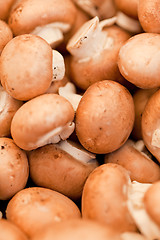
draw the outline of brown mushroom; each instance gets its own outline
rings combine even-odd
[[[61,96],[57,94],[43,94],[43,95],[36,97],[22,105],[15,114],[12,120],[11,127],[11,133],[14,140],[17,145],[21,148],[25,150],[32,150],[50,143],[57,143],[62,139],[64,140],[68,138],[74,130],[74,125],[73,121],[74,117],[74,110],[71,104],[66,99]]]
[[[0,55],[2,51],[6,44],[13,38],[13,34],[8,24],[5,22],[1,20],[0,21]]]
[[[5,20],[7,20],[12,6],[16,0],[7,0],[3,1],[5,0],[0,0],[0,19],[7,21]]]
[[[110,80],[104,80],[93,84],[87,89],[82,98],[78,106],[76,113],[76,133],[79,140],[83,147],[90,151],[94,153],[108,153],[113,151],[117,149],[125,143],[129,136],[132,130],[134,121],[134,105],[132,97],[128,90],[125,87],[118,83]]]
[[[80,212],[78,208],[74,202],[62,194],[52,190],[44,188],[36,187],[27,188],[20,191],[10,200],[7,207],[6,212],[7,219],[17,225],[21,230],[25,232],[27,236],[31,237],[42,228],[50,223],[54,223],[75,218],[80,218]]]
[[[116,7],[125,14],[132,18],[138,19],[138,4],[139,0],[114,0]]]

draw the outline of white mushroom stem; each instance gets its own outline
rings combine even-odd
[[[113,25],[116,21],[117,18],[115,17],[99,22],[99,18],[98,17],[94,17],[94,18],[86,22],[70,40],[67,46],[68,51],[75,57],[78,59],[88,59],[92,57],[97,54],[100,54],[104,49],[109,48],[113,44],[113,40],[107,36],[107,32],[101,30],[105,27],[107,27]]]
[[[76,88],[74,84],[70,82],[68,82],[64,87],[60,87],[58,91],[59,95],[60,95],[67,99],[72,105],[74,109],[74,111],[76,111],[80,101],[82,97],[81,95],[77,94],[76,93]]]
[[[58,80],[62,80],[64,78],[65,72],[65,65],[63,56],[57,51],[55,50],[51,51],[53,52],[52,56],[53,56],[52,62],[53,74],[53,82]]]
[[[52,48],[56,48],[63,40],[64,38],[63,33],[68,32],[71,26],[70,25],[70,24],[58,22],[54,22],[56,23],[51,23],[43,26],[39,26],[34,29],[31,33],[32,34],[39,36],[46,40],[51,46]]]
[[[83,148],[79,144],[75,144],[74,142],[67,140],[63,141],[62,141],[56,145],[58,146],[58,147],[69,154],[76,159],[84,164],[89,164],[87,163],[94,161],[92,160],[96,160],[96,155],[92,153],[89,152]]]
[[[74,0],[74,1],[77,5],[78,6],[92,17],[97,16],[98,16],[98,12],[94,3],[90,0]]]
[[[153,133],[152,136],[151,145],[155,147],[160,148],[160,129],[156,129]]]
[[[159,239],[160,233],[160,229],[156,223],[154,223],[146,211],[145,208],[143,200],[145,192],[147,191],[152,184],[148,184],[140,183],[134,181],[132,184],[130,184],[128,192],[128,201],[127,203],[129,211],[135,222],[137,226],[140,231],[146,238],[151,240],[158,239]]]
[[[135,33],[140,33],[142,30],[141,26],[138,20],[136,20],[132,18],[131,18],[125,14],[119,11],[116,16],[117,16],[116,24],[122,28],[130,32]]]

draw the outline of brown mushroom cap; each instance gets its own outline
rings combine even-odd
[[[108,239],[117,240],[121,240],[120,236],[112,231],[108,228],[96,222],[89,220],[79,219],[75,219],[73,220],[65,221],[60,223],[47,225],[46,228],[37,233],[31,240],[50,240],[54,239],[59,240],[64,240],[68,239],[73,240],[83,240],[81,239],[90,240],[110,240]]]
[[[137,19],[138,17],[138,4],[139,0],[114,0],[115,3],[117,8],[124,13],[130,17]]]
[[[59,221],[68,220],[74,218],[80,218],[80,212],[78,208],[74,202],[65,196],[55,191],[49,189],[37,187],[33,187],[31,188],[27,188],[18,192],[10,201],[7,206],[6,213],[7,219],[15,224],[31,238],[35,233],[41,229],[46,225],[50,223],[61,222]]]
[[[128,138],[132,130],[134,121],[134,105],[132,97],[128,90],[123,86],[116,82],[109,80],[104,80],[93,84],[87,89],[82,98],[78,106],[76,114],[76,133],[80,142],[87,150],[96,153],[108,153],[113,151],[119,148]]]
[[[159,219],[160,213],[160,181],[159,181],[155,183],[147,190],[147,191],[144,196],[144,204],[147,212],[154,222],[160,226],[160,217]]]
[[[44,146],[33,151],[29,155],[30,171],[30,175],[32,179],[36,184],[36,185],[52,189],[61,193],[73,199],[77,199],[81,197],[82,192],[84,184],[89,174],[98,166],[98,162],[96,160],[94,155],[92,156],[86,151],[78,149],[79,146],[74,146],[72,142],[66,141],[62,143],[65,144],[69,151],[63,150],[63,145],[61,148],[61,144],[52,144]],[[74,156],[74,153],[79,155]]]
[[[26,235],[15,225],[9,221],[5,219],[1,219],[0,222],[0,239],[3,240],[3,239],[10,240],[26,240],[28,239]]]
[[[135,231],[136,227],[128,210],[127,205],[127,192],[129,181],[129,176],[127,172],[124,168],[119,165],[111,163],[107,163],[109,164],[104,164],[96,168],[89,176],[85,184],[82,195],[82,218],[95,220],[108,226],[116,232]]]
[[[6,44],[13,38],[13,34],[8,24],[5,22],[1,20],[0,21],[0,53],[1,53]]]
[[[49,87],[51,83],[53,74],[52,65],[52,49],[46,41],[41,38],[34,35],[27,34],[25,35],[17,36],[10,41],[5,47],[1,55],[0,70],[0,74],[1,82],[6,91],[13,97],[19,100],[28,100],[32,98],[41,94],[45,93]]]
[[[156,158],[160,163],[160,146],[159,142],[160,134],[160,124],[159,120],[160,116],[160,90],[159,90],[155,93],[154,93],[148,101],[144,110],[142,117],[142,134],[144,142],[146,146],[149,150]]]
[[[138,11],[138,17],[142,27],[143,28],[145,32],[154,33],[160,33],[160,17],[159,12],[160,4],[159,0],[153,0],[155,1],[147,0],[139,0]]]
[[[16,145],[13,141],[12,139],[6,138],[0,138],[0,153],[1,157],[0,166],[0,173],[1,171],[0,178],[0,198],[1,200],[5,200],[10,198],[16,193],[25,187],[26,184],[28,179],[29,172],[27,156],[26,156],[25,152],[18,147]]]
[[[16,6],[10,14],[9,19],[9,25],[15,35],[26,34],[24,33],[29,33],[34,30],[37,26],[43,26],[50,23],[57,22],[68,23],[66,24],[72,25],[76,16],[76,9],[74,5],[71,0],[39,0],[21,0]]]
[[[159,49],[160,47],[160,36],[159,34],[149,33],[142,33],[134,36],[127,41],[121,48],[119,54],[118,66],[121,73],[124,77],[125,78],[132,83],[141,88],[155,88],[160,86],[160,77],[159,79],[160,71],[159,65],[160,55]]]
[[[21,106],[15,114],[12,121],[11,126],[11,133],[15,143],[23,149],[28,150],[32,150],[47,144],[54,142],[56,143],[53,138],[57,135],[58,139],[57,142],[60,141],[59,135],[60,135],[63,129],[67,128],[66,131],[69,127],[71,129],[71,133],[69,129],[68,135],[70,135],[74,130],[72,122],[74,118],[74,110],[72,106],[66,99],[62,97],[57,94],[45,94],[32,99]]]
[[[142,151],[144,150],[141,151],[136,148],[136,143],[135,143],[131,140],[127,140],[127,141],[121,148],[116,151],[105,156],[105,163],[115,163],[120,165],[126,169],[127,169],[130,174],[131,180],[143,183],[151,183],[156,181],[160,179],[160,167],[148,156]]]
[[[12,6],[13,4],[16,0],[0,0],[0,19],[5,20],[7,20]]]

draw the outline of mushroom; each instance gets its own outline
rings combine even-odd
[[[54,0],[21,0],[15,5],[10,14],[8,22],[15,36],[28,33],[27,34],[31,33],[40,36],[46,40],[51,46],[55,48],[59,43],[63,41],[63,33],[69,31],[73,24],[76,16],[76,9],[74,5],[71,0],[58,0],[60,1]]]
[[[121,238],[115,233],[105,226],[102,225],[97,222],[96,222],[89,220],[77,219],[73,219],[75,220],[62,221],[64,222],[49,225],[44,229],[36,233],[34,237],[30,240],[53,240],[51,239],[64,240],[68,239],[73,240],[83,240],[81,239],[90,240],[110,240],[108,239],[117,240],[121,240]]]
[[[58,52],[54,50],[53,51],[46,41],[39,37],[29,34],[24,34],[26,35],[21,35],[14,38],[6,45],[1,55],[0,70],[0,74],[1,82],[6,91],[13,97],[19,100],[25,101],[37,96],[46,92],[50,85],[52,81],[57,80],[61,80],[64,76],[64,61],[62,55]]]
[[[1,158],[0,165],[0,173],[1,171],[0,178],[0,200],[6,200],[10,198],[16,193],[25,187],[27,182],[29,173],[28,160],[25,152],[17,146],[16,145],[12,139],[6,138],[0,138],[0,154]]]
[[[0,21],[0,55],[2,51],[6,44],[13,38],[13,34],[8,24],[5,22],[1,20]]]
[[[124,232],[126,233],[122,233],[121,236],[121,240],[147,240],[147,238],[146,238],[141,234],[133,232]]]
[[[67,50],[71,53],[72,57],[70,59],[70,68],[71,80],[80,88],[86,90],[89,86],[95,82],[106,79],[109,79],[121,82],[125,84],[126,80],[123,79],[119,72],[117,64],[118,53],[120,48],[124,43],[130,36],[127,32],[118,27],[113,25],[116,21],[116,17],[99,22],[98,17],[95,17],[83,25],[70,40],[67,45]],[[108,27],[104,29],[104,27]]]
[[[79,199],[81,196],[84,184],[86,180],[89,175],[98,165],[95,154],[92,154],[83,149],[80,145],[68,140],[64,140],[57,144],[53,144],[47,145],[37,149],[30,152],[29,155],[30,175],[34,183],[38,186],[46,187],[59,192],[73,199]]]
[[[50,223],[54,223],[59,222],[66,220],[80,218],[80,212],[78,208],[74,202],[62,194],[52,190],[44,188],[36,187],[28,188],[19,191],[9,202],[6,211],[6,215],[7,219],[16,225],[30,238],[41,229],[42,229]]]
[[[25,150],[32,150],[50,143],[58,143],[61,139],[66,140],[71,134],[74,130],[74,125],[73,121],[74,117],[74,110],[72,106],[66,99],[61,96],[57,94],[44,94],[37,97],[23,104],[18,110],[15,114],[12,120],[11,127],[11,133],[14,140],[17,145],[21,148]]]
[[[154,33],[160,33],[160,18],[158,9],[160,8],[160,4],[159,0],[151,0],[153,1],[147,0],[139,0],[138,11],[138,17],[142,27],[143,28],[145,32]]]
[[[129,175],[125,169],[119,165],[111,163],[107,163],[109,164],[104,164],[96,168],[89,176],[84,186],[82,197],[82,217],[85,219],[89,219],[100,222],[100,223],[104,224],[112,229],[118,233],[129,231],[136,231],[136,227],[134,222],[128,210],[127,205],[127,191],[128,185],[130,181]]]
[[[61,81],[60,80],[56,80],[52,81],[51,85],[50,86],[46,92],[47,93],[57,93],[57,95],[60,87],[64,87],[69,81],[68,77],[65,75]]]
[[[18,1],[16,0],[7,0],[3,1],[5,0],[0,0],[0,19],[3,20],[7,21],[11,8],[15,1]]]
[[[122,12],[126,15],[132,18],[137,19],[138,19],[138,6],[139,0],[114,0],[116,7]]]
[[[134,142],[131,140],[127,140],[127,142],[119,149],[107,155],[105,155],[105,163],[115,163],[120,165],[126,169],[127,169],[130,174],[131,181],[135,181],[143,183],[152,183],[158,180],[160,180],[160,167],[153,161],[149,155],[149,153],[145,147],[143,141],[141,140],[137,141],[139,142]]]
[[[137,91],[133,94],[133,98],[135,107],[135,119],[134,126],[132,132],[132,136],[135,140],[139,140],[142,139],[141,122],[142,115],[145,107],[149,99],[158,89],[159,88],[155,88],[153,89],[137,89]]]
[[[0,137],[6,137],[10,135],[10,131],[11,123],[13,117],[16,111],[22,106],[23,102],[20,101],[13,98],[4,90],[2,86],[0,86]]]
[[[15,225],[9,221],[5,219],[1,219],[0,222],[0,237],[1,239],[16,240],[28,240],[27,236]]]
[[[159,64],[160,54],[159,50],[160,44],[160,36],[159,34],[149,33],[142,33],[134,36],[127,41],[120,49],[118,63],[119,69],[124,78],[125,78],[130,82],[137,86],[137,87],[146,89],[155,88],[160,86],[160,80],[159,76],[160,72]]]
[[[119,148],[125,143],[129,136],[132,130],[134,121],[134,105],[132,97],[128,90],[124,86],[114,81],[108,80],[104,80],[93,84],[87,89],[82,98],[78,106],[76,113],[76,133],[79,140],[83,147],[90,151],[94,153],[103,154],[111,152]]]
[[[159,142],[160,136],[160,125],[159,121],[160,115],[160,90],[159,90],[153,94],[148,101],[142,115],[142,134],[144,142],[149,151],[154,155],[159,162],[160,162],[160,140]]]

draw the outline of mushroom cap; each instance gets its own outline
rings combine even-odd
[[[27,182],[29,173],[28,160],[26,154],[23,150],[16,146],[16,145],[12,139],[6,138],[0,138],[0,153],[1,157],[0,166],[0,173],[1,171],[0,178],[0,198],[1,200],[5,200],[10,198],[16,193],[25,187],[25,186]]]
[[[7,219],[17,225],[21,230],[25,232],[27,236],[31,237],[46,225],[50,223],[61,222],[59,221],[68,220],[74,218],[80,218],[80,212],[78,208],[74,202],[65,196],[55,191],[49,189],[37,187],[33,187],[31,188],[27,188],[20,191],[10,200],[7,207],[6,212]]]
[[[0,53],[1,53],[6,44],[13,38],[13,34],[8,24],[5,22],[1,20],[0,21]]]
[[[74,5],[71,0],[38,0],[21,0],[16,6],[10,14],[8,22],[14,34],[14,35],[18,35],[32,32],[37,26],[43,26],[47,24],[55,22],[59,22],[66,23],[73,26],[76,15],[76,9]]]
[[[134,105],[132,97],[128,90],[125,87],[118,83],[110,80],[104,80],[93,84],[87,89],[82,98],[78,106],[76,114],[76,132],[77,136],[83,147],[90,151],[94,153],[108,153],[113,151],[117,149],[125,143],[129,136],[132,130],[134,121]]]
[[[80,156],[81,153],[79,149],[77,158],[72,155],[74,150],[76,153],[76,149],[72,148],[72,152],[70,153],[64,150],[57,144],[50,144],[37,149],[30,152],[29,157],[30,171],[30,175],[32,179],[36,185],[52,189],[61,193],[73,199],[77,199],[81,197],[82,192],[84,184],[88,176],[98,165],[98,163],[95,158],[88,156],[86,161],[83,156],[84,155]],[[77,159],[79,155],[80,159]],[[68,143],[71,144],[73,143]]]
[[[105,79],[109,79],[117,81],[125,85],[127,81],[122,77],[119,71],[117,64],[117,62],[119,50],[124,43],[129,39],[130,35],[126,32],[120,28],[116,26],[112,26],[107,28],[102,31],[106,33],[108,39],[109,39],[108,43],[108,47],[101,52],[91,58],[82,60],[84,59],[77,60],[76,56],[71,56],[70,61],[70,72],[71,78],[75,85],[82,89],[86,90],[90,85],[94,83]]]
[[[145,32],[154,33],[160,33],[160,17],[159,12],[160,4],[159,0],[153,0],[155,1],[147,0],[139,0],[138,9],[138,17],[142,27],[143,28]]]
[[[5,0],[0,0],[0,19],[5,20],[7,20],[12,6],[13,4],[16,0],[7,0],[3,1]]]
[[[106,240],[110,239],[115,240],[121,240],[120,236],[119,236],[115,233],[105,226],[102,225],[97,222],[89,220],[80,219],[76,219],[72,220],[66,221],[60,223],[47,225],[46,228],[37,233],[32,239],[33,240],[50,240],[54,239],[59,240],[66,240],[64,239],[76,240],[74,239],[80,240],[84,239],[89,240],[98,240],[96,239],[102,240]]]
[[[1,233],[0,237],[1,239],[16,240],[28,240],[27,236],[15,225],[9,221],[5,219],[1,219],[0,222],[0,235]]]
[[[160,167],[150,158],[144,152],[137,149],[135,143],[131,140],[127,140],[127,142],[119,149],[114,152],[109,154],[105,156],[105,163],[115,163],[120,165],[126,169],[127,169],[130,174],[131,180],[143,183],[152,183],[160,179]]]
[[[82,218],[94,220],[104,224],[112,229],[116,232],[135,231],[136,227],[130,214],[127,207],[127,192],[129,181],[129,175],[125,169],[119,165],[111,163],[107,163],[109,164],[104,164],[96,168],[89,176],[84,186],[82,197]]]
[[[12,120],[11,127],[11,133],[14,140],[16,144],[20,147],[25,150],[32,150],[39,147],[51,142],[45,142],[53,136],[52,133],[54,134],[54,130],[64,127],[67,123],[72,122],[74,118],[74,110],[70,102],[61,96],[57,94],[44,94],[37,97],[23,104],[18,110],[15,114]]]
[[[132,18],[133,18],[137,19],[138,17],[138,6],[139,0],[114,0],[115,3],[117,8],[125,14]]]
[[[160,86],[160,77],[159,79],[160,71],[159,62],[160,58],[160,54],[159,50],[160,46],[160,36],[159,34],[149,33],[142,33],[134,36],[129,39],[120,49],[118,63],[119,69],[124,78],[138,87],[143,88],[155,88]]]
[[[152,184],[145,194],[144,197],[144,204],[147,212],[154,222],[160,226],[160,217],[159,219],[160,213],[160,181],[155,182],[157,183]]]
[[[49,87],[51,83],[53,74],[52,65],[52,50],[50,46],[46,41],[41,38],[34,35],[28,34],[18,36],[12,39],[5,47],[1,55],[0,70],[0,76],[2,85],[9,94],[13,97],[19,100],[28,100],[41,94],[45,93]]]

